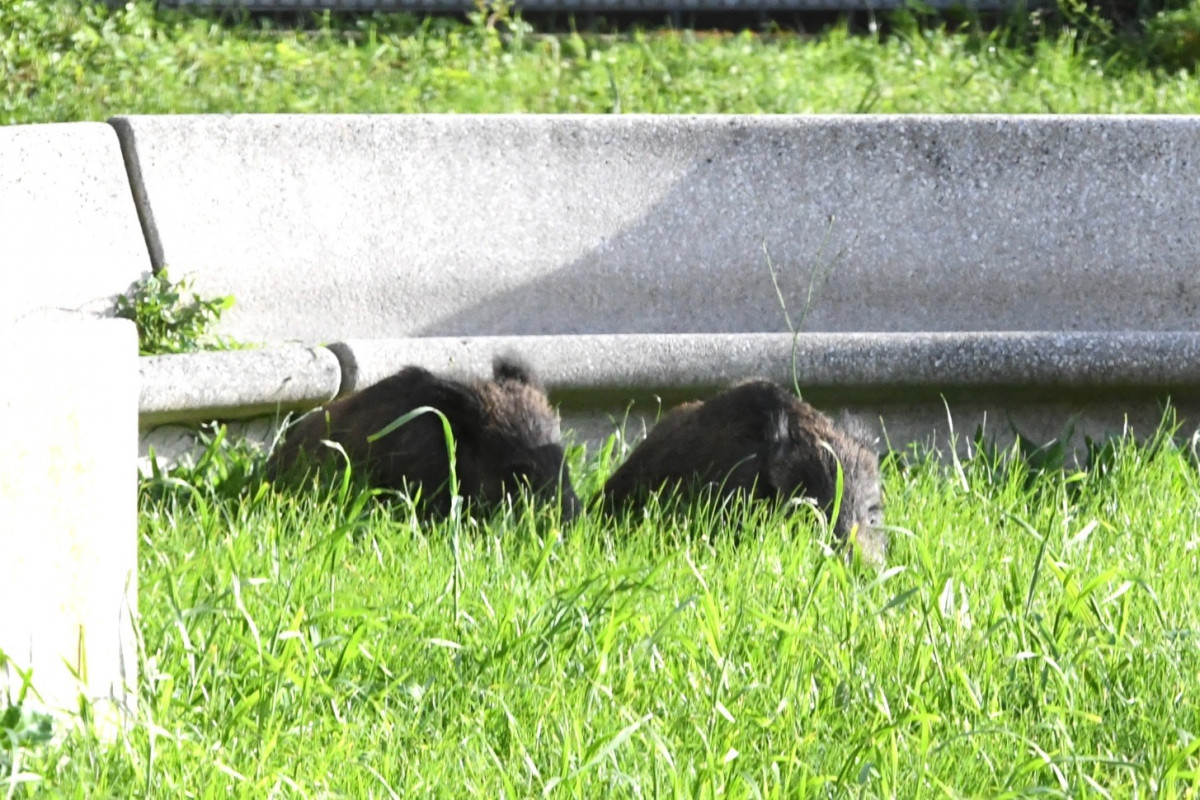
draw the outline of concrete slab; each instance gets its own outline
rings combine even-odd
[[[272,348],[153,356],[138,359],[141,382],[139,418],[143,428],[179,421],[205,421],[219,419],[235,419],[316,406],[335,397],[341,384],[340,367],[335,356],[325,348],[290,345]]]
[[[19,669],[32,669],[32,683],[45,709],[78,713],[81,694],[91,701],[100,733],[109,736],[133,708],[137,694],[137,654],[132,621],[137,611],[137,488],[134,468],[137,437],[137,344],[134,324],[122,319],[81,323],[25,323],[0,327],[0,373],[6,377],[0,392],[0,426],[5,432],[5,446],[0,449],[0,553],[0,648]],[[21,684],[13,671],[0,669],[0,686],[15,693]]]
[[[839,393],[885,401],[914,396],[965,395],[1010,390],[1028,397],[1104,391],[1182,392],[1200,397],[1200,332],[994,332],[926,333],[614,335],[538,337],[436,337],[384,340],[351,340],[330,345],[342,365],[342,394],[360,390],[411,364],[462,377],[488,376],[492,357],[506,352],[522,356],[537,370],[549,390],[595,396],[597,392],[693,391],[718,388],[749,377],[764,377],[828,395]]]
[[[117,138],[110,126],[100,123],[0,126],[0,259],[5,277],[5,289],[0,295],[0,320],[37,315],[71,313],[89,316],[103,314],[112,308],[114,298],[151,269]]]
[[[960,450],[980,426],[1009,443],[1016,432],[1042,443],[1061,436],[1070,424],[1077,433],[1075,445],[1082,448],[1084,435],[1102,439],[1132,423],[1139,434],[1151,435],[1161,420],[1167,397],[1193,429],[1200,414],[1200,332],[986,333],[903,334],[775,334],[566,336],[562,337],[438,337],[395,340],[354,340],[330,345],[342,364],[344,394],[363,389],[411,363],[463,379],[489,375],[491,359],[498,353],[517,353],[535,368],[563,413],[564,435],[594,446],[618,430],[630,441],[639,440],[658,415],[675,404],[703,397],[748,377],[766,377],[787,385],[798,384],[805,398],[824,410],[853,415],[897,449],[913,443],[945,447],[957,433]]]
[[[116,117],[159,259],[181,274],[195,273],[201,293],[237,297],[220,331],[245,340],[323,342],[345,338],[432,335],[769,332],[789,330],[772,278],[773,269],[792,323],[808,331],[1186,330],[1194,327],[1200,303],[1200,136],[1200,117],[960,116],[614,116],[304,116]]]

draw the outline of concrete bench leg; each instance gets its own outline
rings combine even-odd
[[[99,733],[110,737],[133,708],[136,696],[137,660],[133,623],[137,601],[137,526],[136,471],[138,384],[136,331],[132,323],[120,319],[85,322],[28,322],[0,328],[0,427],[5,441],[0,449],[0,647],[11,663],[0,671],[0,706],[5,688],[14,699],[21,683],[13,667],[31,670],[36,706],[54,713],[78,710],[80,695],[91,701]]]

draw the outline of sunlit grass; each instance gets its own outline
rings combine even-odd
[[[255,797],[559,796],[788,797],[825,796],[1196,796],[1200,787],[1200,485],[1192,445],[1161,436],[1146,445],[1123,440],[1099,449],[1091,468],[1076,472],[985,449],[954,469],[937,460],[894,454],[883,463],[892,548],[883,572],[847,564],[810,518],[783,518],[758,507],[731,518],[704,508],[613,523],[591,514],[564,528],[553,515],[503,512],[488,520],[421,526],[400,502],[384,506],[352,482],[283,493],[258,479],[261,458],[219,442],[196,470],[143,485],[140,516],[139,635],[144,645],[136,722],[113,747],[76,732],[49,746],[33,736],[5,747],[0,789],[13,795]],[[1200,84],[1187,73],[1149,69],[1091,46],[1071,27],[1013,47],[1000,35],[901,26],[885,36],[855,36],[838,27],[812,38],[667,32],[543,37],[519,28],[504,36],[483,26],[377,19],[348,30],[264,31],[153,11],[142,1],[111,13],[63,2],[0,4],[0,122],[102,119],[112,114],[257,111],[824,112],[1191,112],[1199,108]],[[574,468],[581,495],[594,494],[617,455],[614,448]]]
[[[989,796],[1032,793],[1188,796],[1200,789],[1200,596],[1200,484],[1191,448],[1162,437],[1149,447],[1122,441],[1101,450],[1091,471],[1039,470],[1011,453],[974,455],[957,472],[934,459],[893,456],[885,460],[888,523],[896,526],[888,566],[880,572],[847,565],[810,518],[785,518],[755,507],[731,518],[706,509],[613,522],[591,515],[563,529],[553,513],[500,512],[485,522],[465,521],[457,538],[447,525],[416,525],[403,503],[381,504],[354,484],[318,484],[286,494],[258,481],[244,449],[226,448],[180,482],[144,486],[141,517],[140,634],[145,645],[138,722],[117,746],[105,748],[77,734],[58,747],[31,747],[21,762],[42,788],[70,795],[343,796],[477,795],[764,796]],[[595,459],[579,468],[586,485],[601,466]]]
[[[1200,106],[1200,83],[1188,72],[1153,68],[1137,44],[1122,48],[1088,28],[1061,26],[1041,34],[1014,34],[1007,28],[924,26],[902,20],[886,34],[850,34],[843,25],[813,36],[650,31],[607,36],[587,34],[539,35],[521,21],[493,28],[450,21],[379,17],[328,25],[314,31],[267,29],[154,10],[142,0],[112,12],[66,0],[15,0],[0,7],[0,123],[98,120],[129,113],[317,112],[846,113],[872,112],[976,113],[981,112],[1194,113]],[[1181,31],[1162,22],[1154,30]]]

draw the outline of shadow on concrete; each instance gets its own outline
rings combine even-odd
[[[701,119],[685,130],[666,130],[669,141],[646,161],[646,170],[685,159],[680,176],[643,214],[564,267],[471,302],[416,329],[419,335],[729,332],[776,332],[788,329],[767,261],[773,264],[791,321],[809,331],[1121,330],[1191,330],[1200,304],[1200,230],[1190,223],[1200,217],[1200,195],[1178,187],[1200,185],[1200,148],[1174,139],[1175,125],[1110,125],[1102,138],[1083,118],[980,118],[966,125],[961,118],[858,118],[763,121]],[[612,157],[624,145],[616,135],[595,150],[597,160]],[[587,203],[588,187],[564,190],[569,202]],[[597,195],[623,188],[593,187]]]

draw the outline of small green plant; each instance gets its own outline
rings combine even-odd
[[[200,426],[195,432],[197,447],[193,454],[180,458],[176,464],[164,469],[155,458],[151,457],[148,474],[141,478],[141,491],[152,498],[164,500],[170,497],[211,499],[228,501],[249,496],[261,490],[261,448],[248,438],[231,437],[227,425],[218,423],[209,423]]]
[[[478,32],[494,32],[507,31],[512,37],[515,43],[520,44],[525,35],[532,32],[532,26],[521,18],[520,13],[509,0],[474,0],[474,10],[467,12],[467,18],[472,29]]]
[[[152,355],[218,349],[234,349],[236,344],[211,332],[211,328],[218,322],[222,313],[233,305],[233,296],[204,299],[189,291],[193,282],[187,278],[172,282],[166,267],[135,284],[116,300],[116,316],[134,321],[138,330],[140,355]]]
[[[817,293],[827,280],[833,268],[843,255],[844,251],[840,251],[827,263],[823,257],[836,219],[831,215],[823,238],[810,272],[804,304],[798,319],[794,324],[788,309],[784,294],[779,282],[778,275],[765,241],[762,247],[770,277],[782,310],[785,322],[792,337],[791,355],[793,387],[797,397],[803,397],[800,387],[800,377],[798,372],[797,357],[799,338],[809,314],[815,302]]]
[[[15,672],[20,679],[20,686],[14,699],[7,691],[0,700],[0,789],[37,778],[28,774],[14,775],[14,766],[17,762],[17,750],[45,744],[50,741],[53,735],[52,719],[48,714],[31,709],[24,701],[32,690],[31,679],[31,670],[21,670],[11,663],[4,651],[0,649],[0,671],[6,668]],[[8,796],[12,796],[11,789]]]

